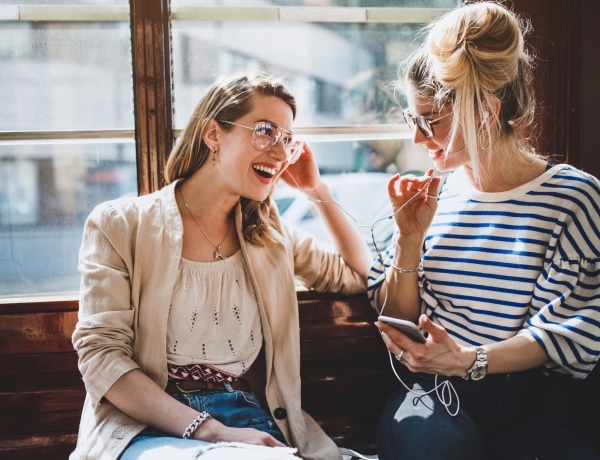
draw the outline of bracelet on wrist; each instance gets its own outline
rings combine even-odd
[[[186,429],[182,436],[183,439],[190,439],[197,430],[207,421],[213,417],[207,412],[203,410]]]
[[[396,271],[400,273],[411,273],[418,272],[419,268],[418,267],[415,269],[403,269],[399,267],[398,267],[392,263],[390,263],[391,267]]]

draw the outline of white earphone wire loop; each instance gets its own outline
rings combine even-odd
[[[454,417],[459,414],[460,406],[460,399],[456,390],[448,378],[440,383],[438,381],[439,375],[435,374],[435,383],[433,388],[428,391],[417,392],[407,386],[398,374],[394,364],[393,354],[388,350],[390,362],[390,365],[396,378],[404,387],[407,391],[415,396],[417,400],[434,392],[434,390],[438,399],[450,416]],[[456,399],[456,409],[452,411],[451,406],[453,403]]]

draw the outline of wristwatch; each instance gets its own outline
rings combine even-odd
[[[476,360],[469,370],[468,368],[466,380],[470,379],[476,381],[483,379],[487,374],[488,363],[487,358],[487,352],[483,347],[479,346],[475,348],[476,352]]]

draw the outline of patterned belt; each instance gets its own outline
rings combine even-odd
[[[242,378],[236,380],[231,382],[208,382],[203,380],[169,379],[165,391],[170,394],[179,392],[180,393],[191,393],[201,391],[228,391],[230,392],[236,390],[248,392],[251,392],[251,386],[249,382]]]

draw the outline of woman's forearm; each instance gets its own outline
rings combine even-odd
[[[416,322],[420,313],[421,301],[418,280],[418,271],[421,257],[422,237],[399,237],[395,247],[394,258],[391,262],[391,266],[386,271],[385,280],[378,292],[378,304],[383,310],[383,314]]]
[[[527,334],[519,334],[509,339],[494,343],[486,346],[488,358],[488,373],[493,374],[499,373],[518,372],[534,368],[542,365],[549,361],[549,357],[541,345],[531,336]]]
[[[165,392],[152,380],[140,370],[136,369],[124,374],[106,393],[105,398],[120,410],[134,419],[175,436],[182,436],[189,425],[198,416],[198,412],[190,407],[180,403]],[[213,442],[213,432],[215,427],[205,422],[195,434],[195,438]]]

